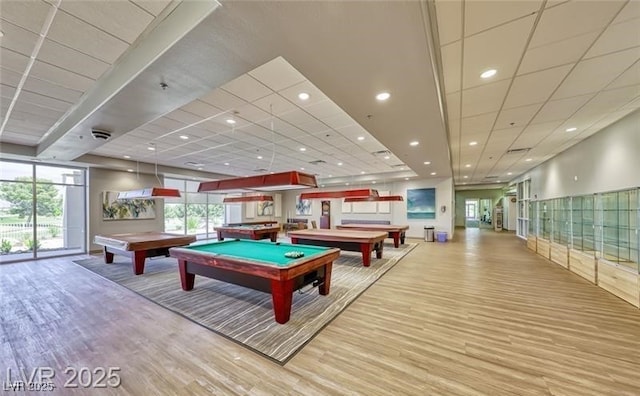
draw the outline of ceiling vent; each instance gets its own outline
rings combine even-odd
[[[391,165],[391,167],[396,168],[400,168],[407,167],[407,165],[405,164],[394,164],[396,165]]]
[[[506,151],[506,154],[520,154],[528,152],[532,148],[518,148],[516,149],[510,149]]]
[[[313,160],[315,161],[310,161],[309,164],[316,165],[324,164],[327,162],[323,160]]]
[[[186,162],[185,165],[195,167],[203,167],[204,165],[203,163],[199,163],[190,161],[188,162]]]
[[[260,173],[264,173],[268,171],[267,169],[263,168],[256,168],[258,169],[254,169],[254,172]]]
[[[103,130],[97,129],[93,129],[92,128],[91,133],[94,139],[99,140],[104,140],[104,141],[108,140],[111,136],[111,132],[110,132]]]
[[[382,150],[373,152],[371,153],[375,156],[384,156],[391,155],[391,152],[388,150]]]
[[[485,176],[485,179],[496,179],[500,176],[495,176],[491,175],[493,176]]]

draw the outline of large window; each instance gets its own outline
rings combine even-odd
[[[530,179],[517,183],[518,216],[517,219],[517,235],[522,238],[526,239],[528,235],[536,235],[533,220],[530,196]]]
[[[214,228],[224,223],[224,207],[222,203],[222,196],[218,194],[198,193],[197,190],[199,183],[191,181],[185,180],[165,178],[165,186],[169,188],[175,188],[181,191],[182,198],[175,198],[165,199],[164,209],[165,213],[165,231],[186,234],[195,234],[198,239],[209,239],[217,237]]]
[[[0,161],[1,170],[0,177],[0,262],[5,262],[78,253],[84,253],[86,249],[85,237],[86,211],[86,173],[84,169],[6,161]]]

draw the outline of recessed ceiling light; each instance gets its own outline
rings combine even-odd
[[[330,175],[329,173],[328,177],[332,177],[331,173]]]
[[[382,92],[376,95],[376,99],[379,101],[384,101],[390,98],[390,94],[387,92]]]
[[[227,162],[223,164],[226,166],[229,166],[229,163]]]
[[[234,124],[237,122],[233,119],[228,119],[225,121],[229,124]]]
[[[431,175],[436,175],[436,172],[431,172]]]
[[[491,69],[484,71],[481,75],[480,74],[481,78],[485,79],[489,78],[493,76],[497,73],[497,70],[493,69]]]
[[[525,159],[526,162],[528,162],[532,161],[532,158],[529,158]]]
[[[301,147],[299,150],[303,152],[307,150],[306,149],[305,147]]]
[[[512,172],[508,172],[507,175],[512,175]]]
[[[155,151],[156,150],[155,147],[148,147],[148,150],[151,151]]]
[[[307,93],[303,92],[298,94],[298,98],[301,100],[308,100],[310,97],[311,96]]]
[[[1,30],[0,32],[0,37],[3,37],[4,35],[4,34]]]
[[[372,184],[376,184],[376,181],[372,181]]]
[[[305,168],[303,167],[299,168],[302,170],[305,170]]]
[[[342,162],[338,162],[337,164],[338,166],[342,166],[344,164]]]
[[[127,169],[127,172],[133,172],[133,169]]]
[[[419,142],[417,141],[412,141],[411,143],[410,141],[410,146],[415,146],[419,145]]]
[[[495,181],[498,183],[499,183],[502,181],[500,180]]]
[[[184,140],[188,140],[189,138],[189,136],[185,135],[180,135],[180,137],[179,135],[180,139]]]
[[[469,177],[466,175],[464,176],[462,177],[466,179]]]
[[[471,146],[474,146],[478,144],[477,141],[472,141],[468,144]]]
[[[385,161],[386,160],[390,159],[390,156],[384,156]]]
[[[270,174],[274,174],[273,170],[272,172],[271,170]]]
[[[465,167],[467,168],[471,167],[471,164],[466,164]]]
[[[362,171],[359,173],[364,174],[365,174],[365,171]]]
[[[123,157],[126,159],[132,158],[128,155],[124,155]]]
[[[263,157],[261,156],[257,156],[257,159],[263,159]]]
[[[204,170],[202,169],[204,168],[201,167],[197,168],[197,170]]]
[[[361,136],[357,137],[357,140],[362,141],[365,139],[364,136]]]
[[[422,163],[425,165],[429,165],[432,163],[430,161],[426,161]]]
[[[347,186],[350,184],[347,182],[344,184]]]
[[[400,170],[405,170],[405,168],[403,167],[401,167]]]
[[[577,130],[577,128],[575,127],[569,127],[571,128],[567,128],[566,131],[567,132],[572,132]]]
[[[409,178],[407,177],[405,177],[405,180],[409,180]]]

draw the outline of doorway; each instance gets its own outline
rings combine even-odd
[[[491,229],[493,226],[493,210],[492,203],[491,199],[481,199],[479,202],[480,217],[479,228],[486,228]]]
[[[465,199],[465,228],[479,228],[480,223],[479,214],[479,199]]]

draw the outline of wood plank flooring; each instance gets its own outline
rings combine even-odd
[[[0,380],[6,380],[6,371],[48,366],[56,369],[54,394],[145,395],[337,395],[640,395],[640,310],[526,248],[526,243],[512,234],[477,230],[457,230],[455,240],[445,243],[422,243],[367,291],[284,366],[280,366],[70,262],[71,257],[34,262],[0,265],[0,361],[3,365]],[[112,389],[63,389],[66,367],[121,367],[122,386]]]

